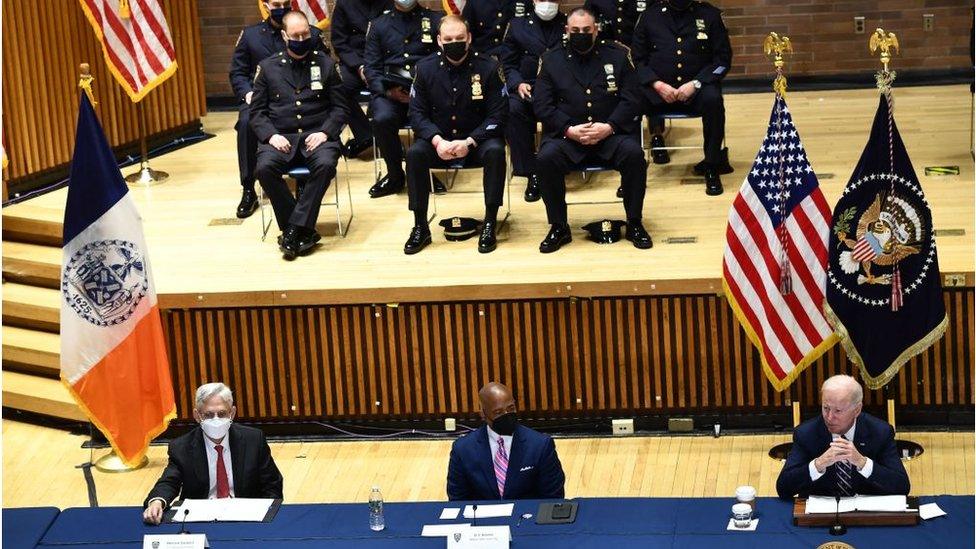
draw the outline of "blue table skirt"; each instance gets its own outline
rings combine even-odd
[[[815,547],[832,539],[825,528],[793,527],[790,503],[764,497],[757,501],[758,531],[753,533],[726,531],[732,498],[591,498],[578,500],[580,505],[575,524],[537,526],[532,518],[515,527],[517,517],[523,513],[537,514],[538,501],[518,501],[513,518],[479,519],[478,525],[511,524],[514,548],[606,549],[609,541],[613,549],[659,547],[691,548],[714,547],[770,548]],[[439,521],[442,508],[459,504],[440,502],[387,503],[385,531],[369,531],[367,504],[344,504],[284,505],[272,523],[188,523],[187,531],[207,534],[213,548],[302,547],[354,547],[358,549],[381,548],[444,547],[444,538],[420,538],[422,525],[464,521]],[[916,527],[853,527],[840,539],[859,548],[894,548],[974,547],[974,498],[970,496],[922,497],[922,503],[935,501],[950,515],[927,521]],[[152,527],[141,524],[141,508],[74,508],[63,511],[42,539],[41,546],[71,545],[75,547],[140,547],[144,533],[177,533],[181,529],[176,523]]]
[[[2,544],[4,548],[18,549],[22,548],[29,549],[34,547],[41,539],[50,526],[54,522],[60,511],[54,507],[35,507],[31,508],[3,508],[2,513]]]

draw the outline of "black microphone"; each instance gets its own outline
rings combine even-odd
[[[841,498],[840,494],[837,492],[835,492],[835,499],[837,506],[835,510],[835,519],[834,523],[830,529],[830,534],[834,536],[840,536],[846,534],[847,531],[846,526],[841,523],[839,519],[839,505]]]
[[[183,518],[181,522],[181,529],[179,533],[180,534],[188,534],[185,530],[185,523],[188,515],[190,511],[189,509],[183,509]]]
[[[473,504],[472,507],[472,522],[473,520],[472,526],[477,526],[476,521],[476,513],[478,506],[477,504]]]

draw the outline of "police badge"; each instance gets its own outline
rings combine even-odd
[[[422,33],[421,40],[422,43],[433,43],[433,39],[431,31],[432,28],[430,18],[425,16],[421,21],[421,29]]]
[[[618,91],[616,80],[614,72],[614,68],[613,64],[605,64],[604,69],[606,74],[607,88],[608,93],[614,93]]]
[[[122,240],[104,240],[91,242],[77,251],[65,266],[62,278],[62,293],[66,302],[77,314],[92,324],[104,327],[123,323],[130,317],[148,290],[148,278],[142,254],[134,243]]]
[[[646,0],[638,0],[636,4],[636,10],[639,14],[640,13],[644,12],[646,9],[646,4],[647,6]]]
[[[472,100],[483,100],[483,93],[480,74],[471,74],[471,86]]]
[[[696,28],[698,31],[702,31],[706,30],[706,25],[704,19],[696,19]]]

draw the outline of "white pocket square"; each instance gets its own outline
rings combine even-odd
[[[534,466],[525,466],[520,469],[520,472],[524,472],[530,470],[534,468]]]

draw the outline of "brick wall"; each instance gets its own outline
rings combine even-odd
[[[725,22],[730,32],[734,56],[731,78],[758,77],[771,74],[771,65],[761,51],[762,40],[769,31],[789,35],[797,52],[786,70],[793,75],[823,75],[872,73],[880,64],[870,55],[867,45],[869,33],[879,26],[897,34],[903,51],[894,60],[894,69],[964,69],[969,67],[969,40],[972,22],[972,0],[715,0],[714,4],[723,9]],[[242,27],[260,20],[256,0],[204,0],[199,5],[207,97],[229,96],[228,69],[234,45]],[[855,16],[865,16],[866,34],[853,33]],[[923,14],[934,14],[934,29],[928,32],[923,31]],[[421,0],[426,6],[439,7],[441,2],[434,0]],[[579,5],[583,2],[571,0],[563,3],[567,7]]]

